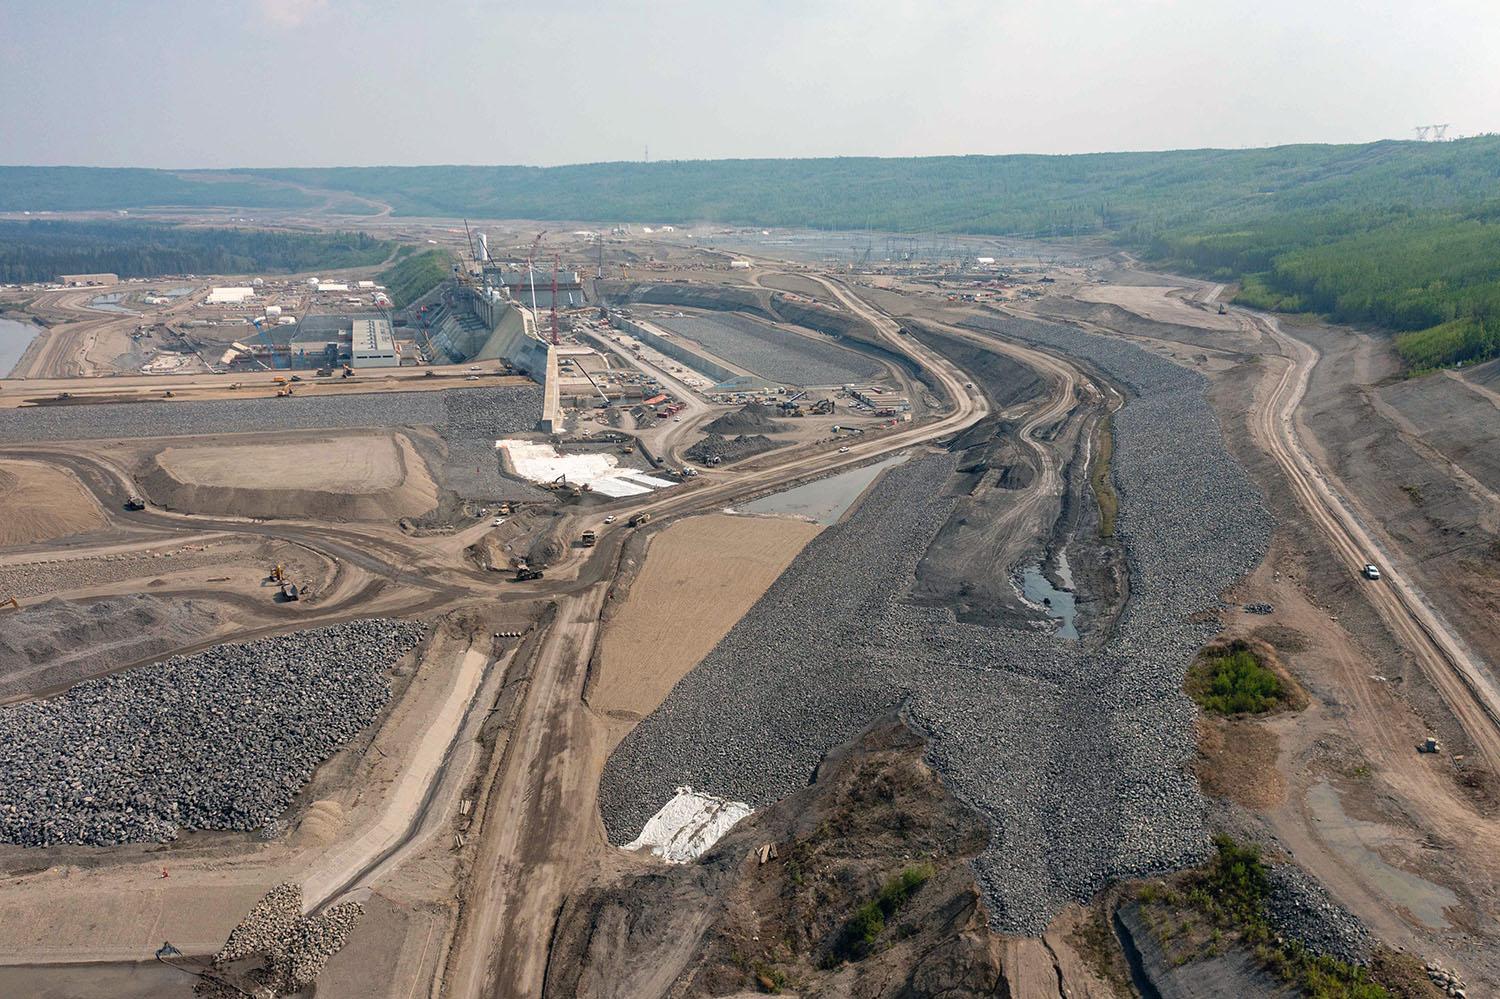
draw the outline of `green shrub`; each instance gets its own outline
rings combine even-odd
[[[888,920],[931,878],[933,871],[929,865],[917,865],[906,869],[886,882],[877,897],[860,906],[841,931],[831,953],[831,964],[852,960],[860,960],[871,953]]]
[[[1242,645],[1235,645],[1220,654],[1201,657],[1188,673],[1187,691],[1205,711],[1220,715],[1259,714],[1274,710],[1288,699],[1285,685],[1273,671],[1265,667],[1255,653]]]

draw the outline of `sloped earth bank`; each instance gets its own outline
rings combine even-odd
[[[101,528],[105,523],[105,517],[98,503],[69,472],[37,462],[0,461],[0,524],[0,547],[30,544]]]
[[[626,878],[572,897],[561,912],[548,968],[546,996],[592,998],[608,996],[719,995],[775,989],[866,996],[1006,995],[1000,940],[989,932],[967,862],[984,849],[988,835],[982,818],[954,801],[921,760],[922,741],[893,719],[877,725],[824,760],[815,783],[734,827],[699,863]],[[878,936],[883,948],[864,960],[828,969],[845,927],[859,907],[876,896],[886,881],[920,863],[931,875]],[[775,858],[759,859],[765,844],[775,845]]]
[[[152,501],[165,508],[196,513],[268,518],[312,518],[332,520],[388,520],[421,516],[438,506],[438,489],[410,441],[402,435],[375,432],[311,437],[274,443],[209,443],[167,447],[150,458],[137,475],[137,481]]]
[[[989,820],[989,840],[973,863],[993,929],[1036,934],[1071,900],[1086,901],[1112,879],[1178,869],[1207,855],[1203,800],[1192,775],[1195,709],[1182,692],[1183,675],[1196,652],[1216,631],[1219,594],[1263,559],[1272,523],[1246,473],[1226,453],[1216,417],[1204,397],[1204,378],[1129,344],[1043,323],[996,319],[998,331],[1083,359],[1128,389],[1132,396],[1115,421],[1114,475],[1122,503],[1116,533],[1128,551],[1131,598],[1099,643],[1065,641],[1003,626],[956,622],[949,610],[906,603],[916,565],[956,508],[948,484],[959,463],[952,455],[924,455],[888,472],[849,519],[820,535],[696,670],[622,742],[607,764],[600,786],[601,811],[612,842],[627,843],[682,784],[762,808],[804,786],[827,750],[852,738],[875,718],[898,711],[929,737],[927,757],[951,790]]]

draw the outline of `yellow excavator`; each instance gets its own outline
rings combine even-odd
[[[19,610],[20,606],[17,600],[14,596],[7,596],[6,598],[0,601],[0,607],[4,607],[7,605],[14,609]]]

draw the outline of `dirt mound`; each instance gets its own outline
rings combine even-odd
[[[153,502],[165,508],[195,513],[268,518],[303,518],[351,521],[420,517],[438,506],[438,489],[410,441],[402,435],[374,432],[302,438],[284,443],[230,443],[167,447],[147,460],[135,476],[140,488]]]
[[[990,833],[983,819],[954,800],[921,759],[923,742],[898,722],[888,720],[828,756],[811,786],[738,824],[697,863],[658,869],[576,896],[563,909],[546,978],[548,995],[703,994],[774,991],[793,981],[801,994],[820,994],[838,982],[837,994],[871,996],[1006,995],[1000,938],[989,932],[969,861],[983,849]],[[877,930],[859,911],[902,876],[912,888]],[[776,851],[762,863],[757,852],[766,844]]]
[[[725,414],[708,424],[704,429],[708,432],[727,436],[761,432],[774,433],[781,429],[779,422],[773,418],[774,411],[770,407],[757,403],[749,403],[736,412]]]
[[[82,603],[56,599],[4,614],[0,628],[0,700],[67,685],[82,678],[165,653],[210,636],[223,620],[217,604],[190,600],[178,601],[137,593]]]
[[[0,547],[35,543],[99,528],[106,523],[103,509],[71,473],[39,462],[21,461],[0,461],[0,509],[5,511],[4,517],[0,517]]]
[[[687,458],[701,464],[733,463],[774,449],[780,445],[764,435],[741,435],[732,439],[716,433],[711,433],[683,452]]]

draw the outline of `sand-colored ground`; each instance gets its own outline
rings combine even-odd
[[[1086,284],[1075,290],[1072,295],[1079,300],[1114,305],[1150,320],[1213,330],[1238,331],[1241,327],[1233,315],[1217,315],[1217,309],[1193,305],[1178,294],[1172,294],[1183,290],[1179,287],[1163,286],[1139,286]]]
[[[0,509],[5,513],[0,519],[0,547],[34,543],[96,529],[105,525],[105,515],[100,506],[71,473],[39,463],[19,461],[0,461]]]
[[[756,601],[819,530],[817,525],[781,518],[757,518],[715,514],[684,520],[669,527],[652,541],[643,569],[623,606],[605,629],[600,648],[598,678],[588,700],[597,711],[618,716],[641,717],[654,709],[677,682],[703,658]]]
[[[404,435],[377,432],[337,434],[272,443],[234,443],[167,447],[149,460],[138,479],[152,500],[169,508],[198,513],[259,517],[310,517],[343,520],[375,520],[419,516],[438,506],[438,489],[421,458]]]

